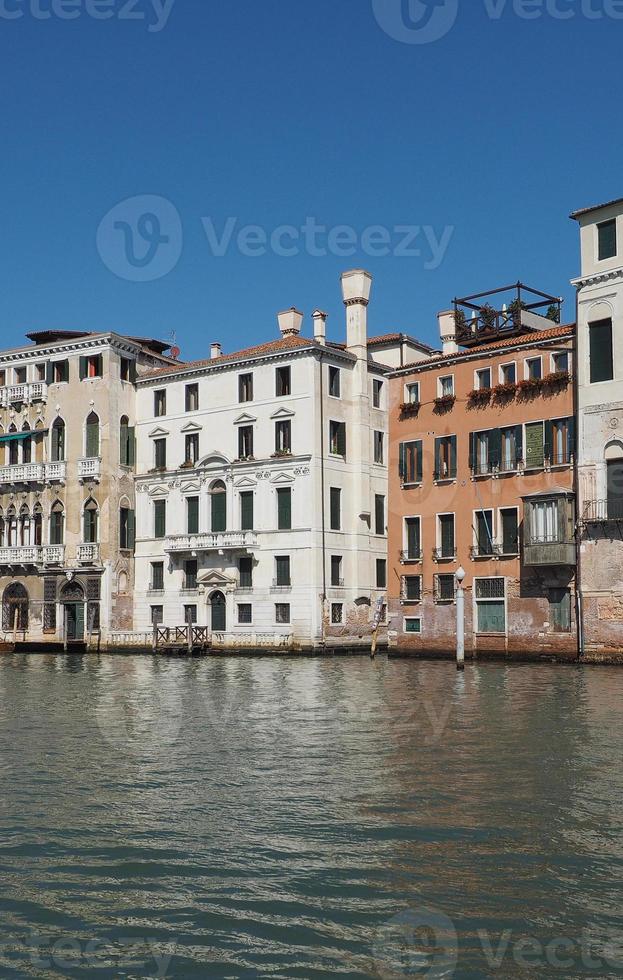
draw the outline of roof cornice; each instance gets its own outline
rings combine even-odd
[[[623,280],[623,266],[619,268],[594,274],[589,276],[580,277],[571,280],[571,285],[579,290],[587,286],[598,285],[609,282],[615,282],[619,280]]]

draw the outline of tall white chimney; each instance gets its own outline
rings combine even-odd
[[[456,339],[456,331],[455,310],[443,311],[438,314],[439,327],[440,337],[444,354],[450,354],[457,353],[459,349]]]
[[[222,345],[218,342],[213,342],[210,347],[210,358],[214,359],[222,356]]]
[[[346,344],[349,349],[361,347],[366,348],[366,360],[367,358],[367,308],[371,294],[372,276],[364,270],[352,270],[343,273],[341,277],[343,300],[346,307],[347,325],[347,333]]]
[[[313,332],[315,341],[322,345],[326,345],[326,325],[328,317],[328,314],[319,310],[315,310],[312,315],[313,321]]]
[[[304,315],[294,307],[288,310],[278,313],[277,317],[280,331],[283,337],[300,335]]]

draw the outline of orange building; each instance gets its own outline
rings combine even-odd
[[[388,599],[391,652],[417,656],[454,656],[456,645],[456,571],[464,568],[466,655],[574,659],[577,655],[575,573],[576,565],[574,472],[575,452],[574,398],[572,381],[575,325],[559,326],[560,301],[520,285],[513,288],[514,301],[500,306],[507,290],[456,300],[454,310],[439,315],[443,352],[395,371],[391,377]]]

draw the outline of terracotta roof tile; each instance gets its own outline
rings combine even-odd
[[[575,219],[581,216],[600,210],[604,208],[623,203],[623,197],[606,202],[602,204],[577,210],[571,213],[570,218]]]
[[[141,380],[147,378],[173,373],[177,370],[190,370],[206,366],[216,366],[220,364],[248,358],[264,354],[284,352],[291,350],[320,346],[312,339],[296,336],[291,336],[251,347],[229,354],[217,357],[185,362],[178,362],[178,364],[154,370],[141,375]]]

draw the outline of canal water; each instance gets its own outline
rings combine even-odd
[[[148,657],[62,657],[9,655],[0,658],[0,907],[0,977],[314,978],[319,977],[560,978],[623,976],[623,724],[623,671],[609,668],[478,666],[459,676],[451,665],[362,659],[324,660],[261,659],[155,660]]]

